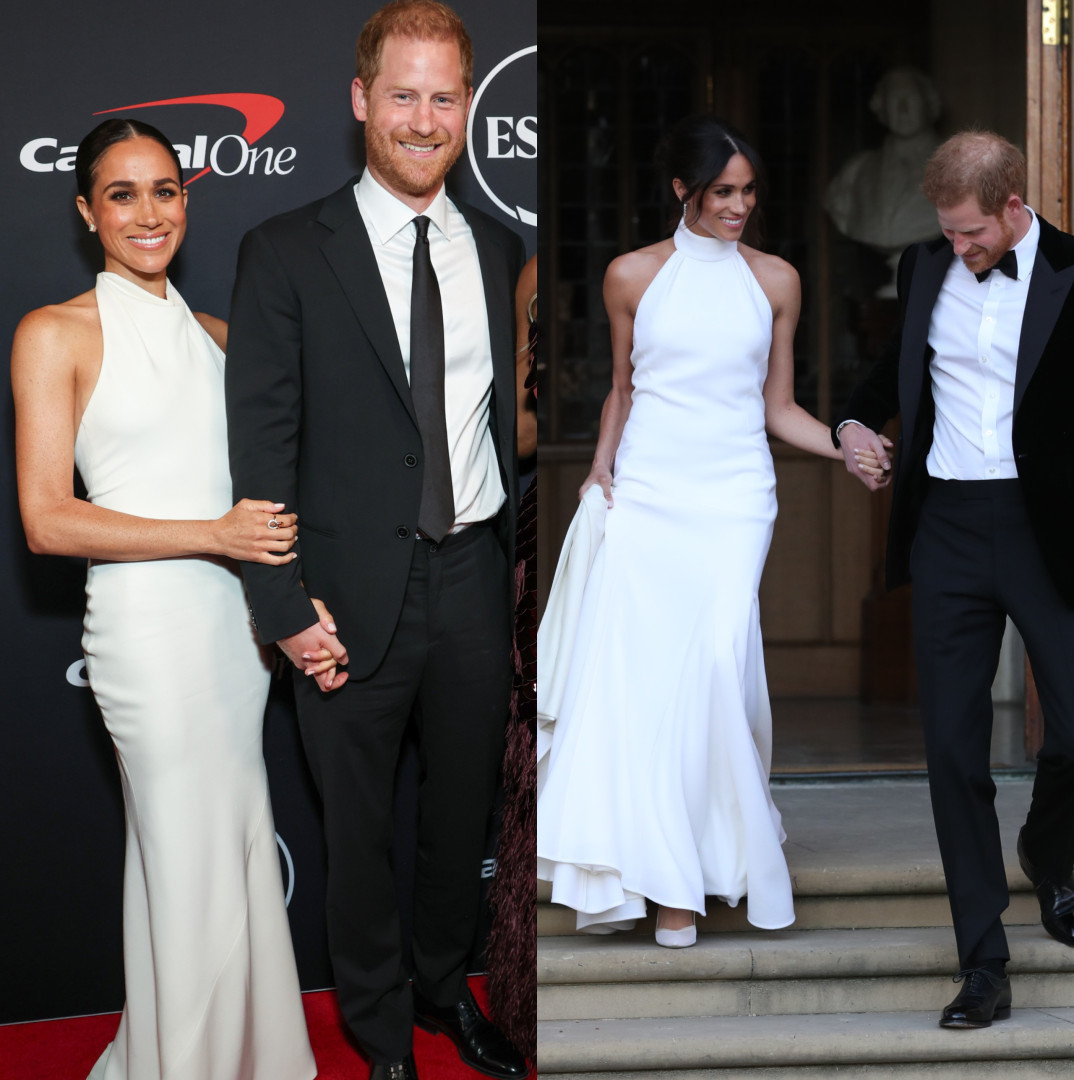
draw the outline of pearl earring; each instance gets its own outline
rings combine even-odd
[[[96,228],[95,224],[91,223],[88,226],[88,230],[91,234],[96,232]]]

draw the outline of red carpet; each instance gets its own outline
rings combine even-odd
[[[118,1013],[73,1019],[0,1026],[0,1080],[83,1080],[114,1033],[118,1022]],[[318,1080],[367,1080],[368,1068],[348,1041],[339,1016],[334,991],[304,994],[303,1000],[310,1039],[318,1067]],[[477,1080],[481,1075],[462,1064],[450,1039],[415,1030],[415,1060],[422,1080]],[[485,979],[474,978],[470,983],[478,1000],[485,1007]]]

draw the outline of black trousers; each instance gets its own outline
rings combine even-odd
[[[304,746],[324,804],[324,824],[328,850],[327,917],[329,945],[342,1013],[355,1037],[375,1064],[399,1060],[411,1050],[413,1011],[409,980],[436,1005],[452,1004],[464,995],[466,968],[478,917],[481,867],[487,824],[502,760],[510,687],[510,598],[506,558],[492,528],[482,524],[448,537],[439,545],[416,539],[403,610],[385,659],[374,674],[324,696],[306,676],[296,673],[296,698]],[[404,967],[392,857],[394,779],[402,738],[413,715],[421,757],[412,936],[413,972]]]
[[[1042,703],[1046,729],[1023,839],[1031,861],[1053,876],[1065,879],[1074,863],[1074,611],[1059,596],[1044,565],[1028,519],[1018,480],[978,481],[930,481],[911,555],[915,646],[932,805],[953,918],[960,968],[1010,958],[1000,916],[1009,904],[990,767],[992,718],[991,685],[996,672],[1006,615],[1010,615],[1025,641]]]

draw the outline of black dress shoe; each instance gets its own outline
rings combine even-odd
[[[981,1028],[990,1026],[993,1020],[1002,1020],[1010,1017],[1012,1000],[1010,982],[1006,975],[999,977],[982,968],[977,968],[958,972],[953,981],[966,980],[955,999],[944,1008],[940,1021],[940,1026],[950,1028]]]
[[[413,1054],[409,1054],[399,1062],[384,1064],[373,1064],[370,1074],[369,1080],[419,1080]]]
[[[1035,888],[1041,911],[1041,922],[1048,933],[1057,940],[1068,946],[1074,947],[1074,883],[1068,875],[1066,881],[1059,881],[1046,875],[1035,867],[1029,859],[1023,843],[1024,827],[1019,833],[1017,848],[1020,866]]]
[[[530,1070],[524,1058],[508,1040],[481,1012],[468,988],[464,998],[451,1006],[435,1006],[415,990],[414,995],[415,1024],[427,1031],[446,1034],[455,1043],[462,1061],[477,1071],[502,1080],[520,1080],[528,1075]]]

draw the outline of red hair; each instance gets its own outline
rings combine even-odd
[[[390,36],[422,41],[455,41],[459,49],[464,88],[469,89],[472,85],[473,63],[473,49],[471,40],[461,18],[448,6],[435,0],[392,0],[371,16],[362,29],[356,45],[356,74],[367,92],[380,71],[384,42]]]
[[[982,214],[993,215],[1000,214],[1012,194],[1024,199],[1026,184],[1026,162],[1023,154],[1003,137],[992,132],[971,130],[954,135],[938,147],[926,165],[922,190],[928,200],[939,208],[956,206],[971,196],[975,196]]]

